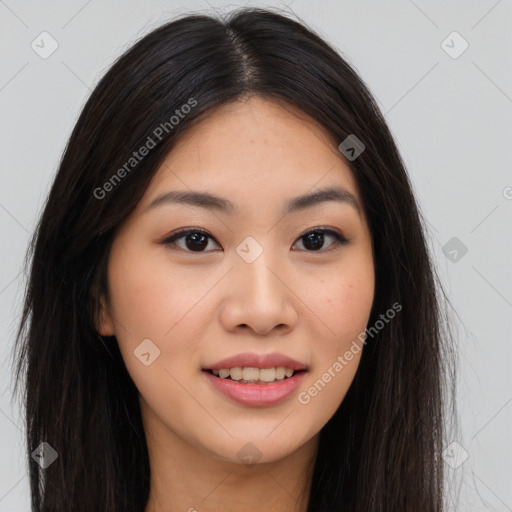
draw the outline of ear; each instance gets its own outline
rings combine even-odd
[[[105,336],[112,336],[115,334],[114,329],[114,324],[112,315],[106,299],[103,293],[99,298],[99,302],[98,306],[96,322],[97,329],[100,335]]]

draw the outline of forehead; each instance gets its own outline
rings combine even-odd
[[[249,99],[224,105],[214,110],[192,127],[180,138],[155,175],[145,195],[143,202],[145,206],[157,194],[170,190],[196,190],[207,191],[218,196],[229,197],[231,201],[242,205],[256,198],[269,202],[278,201],[282,203],[284,197],[296,196],[331,186],[339,186],[351,193],[360,201],[357,184],[350,168],[345,161],[329,133],[313,119],[287,103],[278,103],[257,96]]]

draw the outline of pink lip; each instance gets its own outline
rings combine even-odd
[[[245,384],[229,379],[222,379],[205,370],[201,372],[215,388],[219,392],[236,402],[244,405],[256,407],[275,405],[289,397],[298,388],[307,372],[302,371],[293,375],[275,384],[265,384],[261,385],[255,384]],[[226,366],[221,367],[226,369]],[[258,367],[253,365],[252,367]]]
[[[300,362],[282,354],[273,352],[275,353],[263,354],[245,353],[226,358],[211,365],[203,368],[204,369],[216,370],[225,369],[236,367],[271,368],[274,367],[283,367],[292,369],[297,371],[302,370],[307,370],[307,366]]]

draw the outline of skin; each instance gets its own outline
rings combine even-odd
[[[155,175],[138,206],[122,226],[112,246],[108,266],[108,299],[103,296],[98,328],[105,335],[115,335],[128,370],[139,391],[151,467],[151,489],[146,511],[261,511],[306,511],[319,432],[339,407],[355,375],[362,352],[357,353],[306,405],[299,402],[298,393],[305,392],[347,351],[367,325],[374,296],[374,263],[371,237],[355,178],[337,147],[323,128],[290,105],[254,97],[218,108],[191,129],[178,142]],[[223,358],[244,352],[267,353],[277,351],[305,363],[309,369],[297,392],[277,406],[253,407],[236,404],[216,391],[200,371]],[[156,196],[172,190],[209,192],[234,202],[239,211],[232,216],[196,206],[168,203],[146,210]],[[355,196],[361,207],[359,212],[351,204],[332,201],[318,203],[308,210],[282,215],[284,205],[289,199],[331,185],[341,186]],[[160,242],[183,227],[202,228],[212,237],[201,253],[191,250],[190,235],[166,246]],[[334,238],[326,233],[317,251],[304,236],[319,227],[332,227],[350,241],[336,247]],[[235,250],[250,235],[263,247],[262,255],[249,264]],[[133,352],[147,338],[160,350],[160,355],[147,367]],[[244,464],[237,454],[248,441],[256,446],[262,457],[254,464]]]

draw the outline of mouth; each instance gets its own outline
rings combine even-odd
[[[208,387],[231,401],[245,406],[258,407],[274,406],[286,401],[297,391],[309,369],[307,365],[284,354],[274,352],[266,354],[248,353],[238,354],[207,365],[201,369]]]
[[[221,369],[203,369],[202,373],[208,386],[213,390],[230,401],[248,407],[263,407],[276,406],[291,398],[301,384],[308,370],[295,370],[284,367],[259,368],[251,367],[233,367]]]

